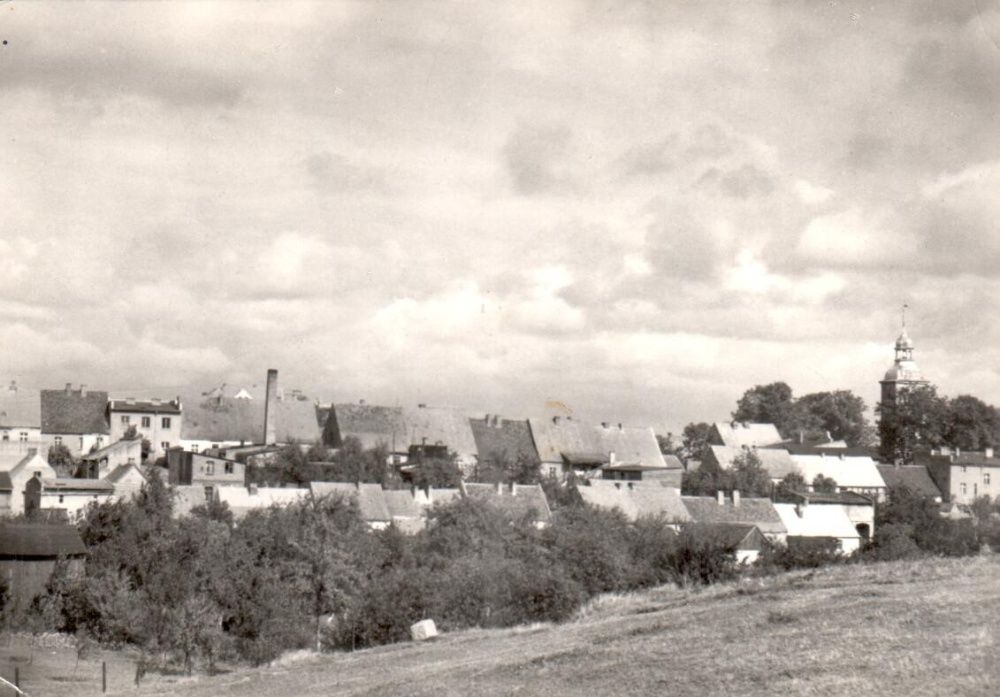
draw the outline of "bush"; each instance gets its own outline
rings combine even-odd
[[[718,531],[709,526],[697,524],[690,524],[682,527],[680,534],[676,538],[672,555],[669,557],[675,582],[682,586],[691,584],[705,585],[734,578],[740,572],[734,553],[729,549]]]
[[[807,568],[811,569],[837,563],[841,563],[847,559],[842,553],[839,540],[835,538],[789,538],[787,545],[769,544],[763,551],[758,562],[758,566],[769,571],[784,571]]]
[[[871,544],[863,553],[866,559],[878,561],[890,561],[917,558],[923,554],[913,538],[913,526],[906,523],[884,523],[876,528],[875,534]]]

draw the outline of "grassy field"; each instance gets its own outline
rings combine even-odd
[[[224,675],[191,677],[148,676],[141,689],[115,681],[108,694],[246,696],[273,694],[385,696],[510,695],[528,696],[669,694],[673,697],[717,695],[852,696],[1000,695],[1000,556],[966,559],[843,567],[698,590],[658,589],[636,595],[603,597],[583,610],[574,622],[499,630],[474,630],[451,634],[425,644],[401,644],[352,653],[317,656],[307,653],[289,656],[267,668],[238,670]],[[95,694],[89,686],[29,680],[26,686],[31,696]]]

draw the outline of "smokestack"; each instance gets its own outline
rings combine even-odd
[[[277,397],[277,391],[278,371],[270,368],[267,372],[266,392],[264,422],[264,445],[272,445],[276,444],[276,433],[274,421]]]

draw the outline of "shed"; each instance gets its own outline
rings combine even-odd
[[[36,595],[43,593],[57,563],[61,560],[68,564],[70,573],[81,573],[86,550],[78,531],[72,525],[28,524],[0,524],[0,573],[8,584],[9,597],[8,606],[15,615],[27,609]]]

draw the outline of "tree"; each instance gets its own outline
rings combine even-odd
[[[791,438],[800,427],[802,420],[792,396],[792,390],[785,382],[776,382],[765,385],[758,385],[746,391],[737,403],[737,408],[732,414],[734,421],[774,424],[783,438]]]
[[[798,500],[797,494],[808,491],[808,485],[804,477],[798,472],[789,472],[778,484],[775,493],[775,499],[783,502],[794,501]]]
[[[684,427],[682,435],[683,455],[683,459],[700,458],[704,450],[707,446],[712,428],[711,424],[704,422],[691,422]]]
[[[1000,415],[996,408],[973,396],[961,395],[948,401],[944,429],[944,440],[949,445],[968,450],[981,450],[988,447],[1000,447]]]
[[[458,486],[462,480],[462,474],[461,470],[452,458],[447,459],[439,458],[424,458],[417,462],[412,475],[412,484],[420,488],[453,488]]]
[[[70,450],[64,445],[59,443],[51,446],[48,451],[47,458],[49,465],[53,467],[67,472],[71,471],[75,464],[75,461]]]
[[[837,482],[833,479],[825,476],[821,474],[817,474],[812,483],[813,491],[823,493],[835,493],[838,487]]]
[[[478,482],[512,484],[537,484],[540,479],[540,463],[537,458],[524,453],[519,454],[515,459],[507,453],[486,452],[474,469],[472,480]]]
[[[945,443],[947,412],[947,401],[938,396],[935,386],[927,384],[914,387],[898,394],[894,401],[879,404],[876,410],[879,418],[880,454],[886,460],[892,462],[911,462],[915,451],[939,446]]]
[[[729,468],[718,468],[705,464],[697,471],[687,471],[682,474],[682,490],[684,494],[693,495],[713,496],[719,491],[739,491],[746,496],[769,497],[773,488],[770,476],[764,468],[758,455],[753,450],[746,450],[738,455]]]
[[[864,444],[871,436],[870,426],[865,416],[865,405],[864,400],[847,390],[838,390],[830,392],[818,392],[805,395],[796,401],[796,406],[799,411],[803,424],[807,430],[829,433],[834,440],[843,440],[852,447]]]

